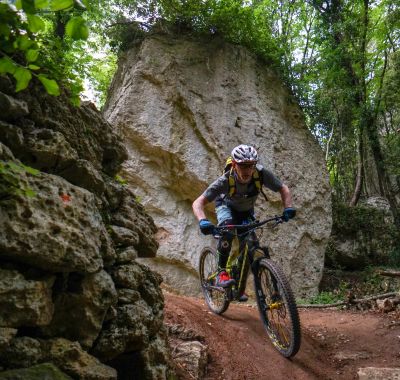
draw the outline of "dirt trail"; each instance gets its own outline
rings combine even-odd
[[[179,324],[203,336],[209,352],[209,365],[206,379],[231,380],[269,380],[296,379],[300,380],[311,379],[358,379],[357,370],[361,367],[400,367],[400,323],[397,315],[385,315],[372,312],[357,312],[316,309],[309,310],[301,309],[300,314],[302,329],[302,345],[297,355],[291,360],[283,358],[270,343],[259,318],[258,311],[254,305],[231,304],[228,310],[221,316],[211,313],[202,299],[180,296],[165,292],[165,319],[167,323]]]

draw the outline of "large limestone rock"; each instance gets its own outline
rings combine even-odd
[[[135,378],[147,380],[172,378],[172,374],[167,336],[163,324],[163,300],[160,288],[161,277],[135,261],[139,257],[155,257],[158,245],[154,237],[157,227],[138,202],[132,189],[114,178],[126,154],[126,150],[109,123],[89,103],[74,108],[65,96],[51,97],[32,81],[28,90],[15,93],[13,84],[7,76],[0,75],[0,379],[98,379]],[[128,355],[131,364],[128,370],[118,363]]]
[[[165,36],[151,36],[127,52],[120,61],[118,71],[114,79],[105,111],[105,117],[122,131],[128,148],[129,158],[124,164],[122,176],[136,188],[136,193],[158,227],[157,237],[160,244],[157,258],[152,260],[151,266],[162,273],[165,281],[186,294],[197,294],[199,290],[196,276],[199,254],[204,246],[213,244],[212,238],[205,238],[199,234],[197,222],[192,214],[191,203],[221,172],[224,161],[233,147],[240,143],[251,143],[258,147],[264,165],[272,170],[291,188],[298,213],[297,219],[263,235],[262,240],[270,245],[272,258],[282,263],[297,295],[308,296],[316,294],[321,277],[324,260],[324,252],[331,227],[331,209],[330,190],[322,152],[305,125],[302,113],[276,75],[244,48],[227,44],[217,38],[202,42],[179,37]],[[269,204],[259,204],[259,217],[277,214],[282,211],[279,194],[269,193]],[[208,212],[212,218],[212,207]]]

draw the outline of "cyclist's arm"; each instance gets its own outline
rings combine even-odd
[[[193,212],[196,217],[199,221],[202,219],[207,219],[204,209],[207,204],[214,201],[218,195],[225,194],[229,191],[228,174],[224,174],[213,182],[193,203],[192,206]]]
[[[193,212],[196,217],[199,221],[202,219],[207,219],[206,215],[205,214],[204,208],[209,202],[206,197],[202,194],[193,202],[192,206]]]
[[[292,200],[291,193],[287,185],[283,184],[280,190],[279,191],[284,207],[285,208],[294,206],[292,204]]]
[[[289,207],[293,207],[291,193],[287,185],[284,184],[270,171],[259,165],[259,170],[261,170],[262,174],[263,181],[263,185],[275,192],[279,192],[281,196],[282,202],[285,208]]]

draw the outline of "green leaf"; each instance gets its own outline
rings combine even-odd
[[[36,9],[44,9],[48,7],[49,5],[49,0],[35,0],[35,5]]]
[[[58,85],[56,81],[51,79],[48,79],[44,74],[40,74],[39,76],[38,74],[38,78],[41,82],[45,88],[48,94],[49,93],[50,95],[59,96],[60,94],[60,90]]]
[[[32,62],[36,61],[39,55],[39,51],[38,50],[30,49],[26,52],[26,58],[27,62]]]
[[[8,25],[4,23],[0,23],[0,35],[7,37],[9,36],[11,31],[9,26]]]
[[[74,3],[74,1],[72,0],[52,0],[51,3],[51,10],[54,11],[58,11],[66,9],[73,7]]]
[[[39,16],[37,15],[27,14],[28,24],[29,30],[33,32],[34,33],[36,33],[42,30],[45,30],[45,23],[43,19]]]
[[[13,75],[17,82],[16,87],[16,92],[18,92],[25,89],[28,85],[32,77],[32,76],[31,72],[27,69],[23,67],[17,67],[17,68],[13,74]]]
[[[71,104],[77,107],[79,107],[81,103],[81,99],[80,99],[79,95],[74,95],[76,96],[71,96],[70,99]]]
[[[89,32],[86,22],[81,16],[76,16],[78,17],[74,17],[69,20],[66,26],[66,34],[72,38],[72,39],[77,40],[81,39],[85,40],[88,38]]]
[[[28,65],[28,68],[31,70],[38,70],[41,68],[38,66],[33,64],[29,64],[31,65]]]
[[[8,57],[2,57],[4,58],[0,58],[0,73],[8,73],[13,74],[17,68],[18,67],[16,63]]]
[[[18,10],[21,10],[22,8],[22,0],[16,0],[15,5]]]
[[[35,5],[34,0],[22,0],[21,5],[22,5],[22,9],[28,14],[32,14],[36,13]]]
[[[18,37],[15,42],[17,47],[21,50],[27,50],[34,42],[26,35],[22,35]]]

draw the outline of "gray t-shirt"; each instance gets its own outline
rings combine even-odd
[[[225,204],[236,211],[242,212],[245,211],[249,211],[253,209],[258,195],[254,181],[252,181],[248,184],[242,184],[236,181],[235,186],[235,191],[232,197],[229,196],[229,172],[226,172],[212,183],[209,186],[202,195],[210,202],[216,200],[216,205]],[[283,186],[282,182],[270,171],[266,169],[261,165],[257,163],[257,170],[259,171],[262,178],[262,184],[273,191],[278,192]]]

